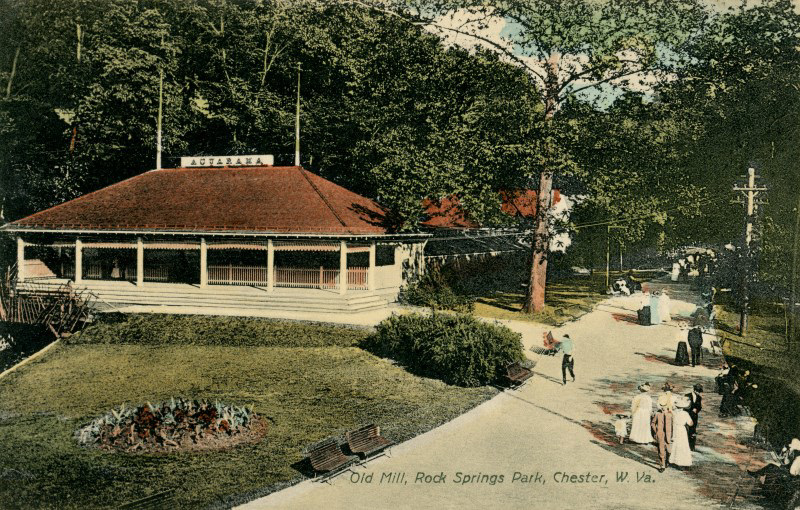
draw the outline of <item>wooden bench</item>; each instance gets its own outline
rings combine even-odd
[[[533,371],[523,366],[518,362],[511,362],[506,367],[506,373],[504,377],[508,383],[509,387],[514,388],[520,387],[533,376]]]
[[[323,474],[323,478],[326,479],[347,469],[358,460],[358,456],[348,456],[343,453],[339,444],[335,438],[332,437],[315,444],[308,449],[308,456],[312,467],[317,474]]]
[[[383,453],[395,443],[380,435],[380,428],[372,423],[351,431],[347,431],[345,435],[350,451],[364,458],[365,459]]]

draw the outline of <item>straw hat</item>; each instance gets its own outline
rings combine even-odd
[[[679,397],[679,398],[675,400],[674,404],[676,408],[682,408],[680,409],[688,408],[690,405],[690,401],[685,397]]]
[[[650,391],[651,388],[649,383],[644,383],[638,386],[639,391],[644,392],[646,392]]]
[[[659,396],[658,401],[658,406],[662,408],[670,407],[671,405],[671,400],[669,396],[670,395],[663,394]]]

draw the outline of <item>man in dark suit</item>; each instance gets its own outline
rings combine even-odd
[[[691,392],[686,395],[690,402],[690,406],[687,411],[692,421],[692,425],[688,427],[688,436],[690,448],[693,452],[695,450],[697,426],[699,413],[702,409],[702,399],[701,394],[704,390],[700,384],[695,384]]]
[[[702,357],[702,346],[703,342],[702,331],[701,327],[695,327],[688,331],[688,342],[691,352],[691,365],[694,367],[698,363]]]

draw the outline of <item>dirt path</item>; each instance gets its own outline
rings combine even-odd
[[[554,331],[557,336],[568,332],[576,342],[575,367],[577,382],[561,386],[560,358],[529,356],[538,361],[535,378],[519,391],[504,393],[443,426],[395,447],[390,458],[379,458],[326,484],[308,481],[253,502],[244,508],[409,509],[491,508],[594,509],[645,508],[728,508],[738,483],[740,488],[733,508],[758,508],[757,501],[750,493],[753,481],[741,473],[751,456],[751,450],[742,442],[753,434],[751,418],[718,419],[719,396],[713,391],[719,358],[707,356],[702,367],[681,367],[671,364],[680,332],[675,319],[693,312],[697,303],[673,300],[673,323],[646,327],[634,324],[639,297],[609,299],[579,320]],[[616,443],[611,419],[616,412],[629,413],[630,400],[641,382],[650,381],[654,398],[667,379],[683,394],[697,381],[706,389],[694,465],[681,472],[672,468],[661,474],[656,470],[657,456],[655,447]],[[547,328],[522,322],[505,322],[509,327],[522,333],[526,347],[541,345],[542,334]],[[680,298],[694,300],[684,288]],[[764,453],[755,451],[756,466]]]

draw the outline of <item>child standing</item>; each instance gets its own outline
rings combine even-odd
[[[628,433],[627,429],[628,421],[627,416],[623,414],[617,414],[615,423],[614,421],[615,432],[620,444],[623,444]]]

